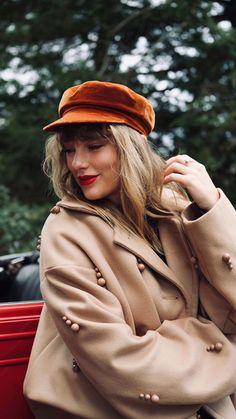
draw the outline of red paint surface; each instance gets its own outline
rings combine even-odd
[[[43,303],[44,302],[35,302],[31,303],[26,303],[6,304],[0,305],[0,378],[1,386],[0,409],[0,419],[34,419],[30,411],[23,395],[23,383],[26,371],[30,353],[34,338]]]

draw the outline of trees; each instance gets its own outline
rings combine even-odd
[[[56,117],[56,105],[63,90],[71,85],[91,79],[107,80],[127,84],[151,99],[157,112],[157,123],[152,138],[163,155],[185,152],[205,163],[217,185],[223,187],[230,198],[236,203],[235,176],[236,167],[235,158],[236,145],[235,92],[236,76],[235,57],[236,53],[235,16],[235,5],[233,0],[195,0],[191,3],[186,0],[127,0],[112,0],[112,8],[103,0],[92,2],[84,0],[39,0],[2,0],[0,7],[1,18],[0,27],[1,38],[0,49],[0,108],[1,112],[0,127],[0,182],[8,187],[13,197],[23,203],[40,205],[47,200],[54,201],[55,197],[49,197],[47,182],[41,171],[44,137],[41,128]]]
[[[15,199],[10,197],[9,193],[6,187],[0,184],[0,200],[1,204],[0,215],[0,256],[9,253],[28,251],[35,248],[41,226],[42,220],[46,217],[50,207],[45,204],[41,206],[33,205],[21,204]]]

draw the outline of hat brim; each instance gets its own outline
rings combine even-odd
[[[42,129],[45,131],[57,131],[57,129],[65,125],[69,124],[92,123],[117,123],[126,124],[132,127],[132,124],[123,115],[115,114],[114,111],[111,112],[103,110],[102,111],[90,109],[75,109],[68,112],[64,114],[62,118],[60,118],[53,122],[47,125]]]

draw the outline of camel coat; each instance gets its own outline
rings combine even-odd
[[[220,199],[213,208],[204,215],[200,214],[195,204],[190,204],[182,212],[182,222],[171,220],[158,222],[158,228],[167,264],[141,239],[118,228],[112,228],[91,210],[87,210],[75,201],[60,201],[49,216],[42,231],[41,256],[41,288],[45,303],[33,347],[24,386],[24,393],[37,419],[180,419],[195,418],[197,410],[202,406],[215,419],[236,419],[236,412],[232,401],[236,386],[236,212],[221,190]]]

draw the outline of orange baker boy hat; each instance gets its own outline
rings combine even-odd
[[[53,122],[43,128],[46,131],[57,131],[57,129],[67,124],[82,123],[106,123],[125,124],[133,128],[147,137],[154,127],[155,115],[153,108],[150,102],[145,98],[126,86],[120,84],[98,81],[86,81],[88,82],[68,88],[63,94],[58,108],[60,118]]]

